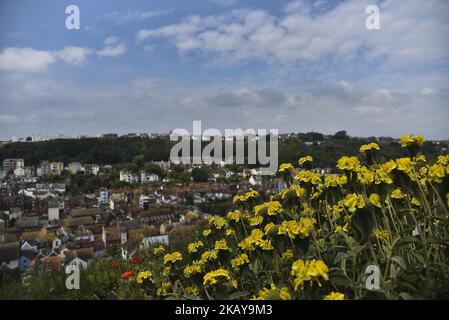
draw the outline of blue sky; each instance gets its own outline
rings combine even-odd
[[[404,133],[423,134],[432,139],[449,139],[447,120],[449,115],[448,92],[449,43],[447,37],[449,29],[449,2],[444,0],[416,1],[385,0],[305,1],[233,0],[95,1],[43,1],[3,0],[0,4],[0,138],[25,137],[30,135],[85,134],[94,135],[109,132],[168,132],[175,128],[191,129],[193,120],[203,120],[203,128],[277,128],[281,132],[319,131],[330,134],[343,129],[356,136],[399,136]],[[365,25],[365,7],[375,3],[380,9],[380,30],[366,30]],[[80,8],[81,30],[67,30],[65,7],[72,4]]]

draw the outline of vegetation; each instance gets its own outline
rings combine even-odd
[[[10,143],[3,145],[0,149],[0,161],[6,158],[24,158],[26,165],[36,165],[42,160],[62,161],[66,163],[73,161],[79,161],[83,163],[112,164],[133,164],[130,169],[138,167],[144,162],[168,160],[171,147],[175,144],[167,138],[155,138],[121,137],[119,138],[90,138],[66,140],[62,139],[40,142],[32,142]],[[344,155],[355,155],[357,149],[360,145],[373,140],[375,138],[354,138],[347,136],[346,132],[342,131],[328,137],[318,133],[297,134],[279,140],[279,162],[294,162],[299,156],[310,155],[316,159],[314,166],[322,168],[328,168],[333,167],[338,159]],[[380,158],[393,158],[405,156],[405,151],[401,149],[400,144],[386,138],[381,144]],[[432,143],[425,143],[423,147],[423,153],[431,159],[435,159],[439,149]],[[208,142],[203,142],[204,146]]]
[[[236,195],[233,200],[235,207],[226,217],[213,217],[206,228],[197,234],[197,238],[187,246],[188,255],[161,247],[155,249],[131,268],[121,265],[121,289],[127,293],[124,298],[137,295],[142,298],[211,299],[232,299],[243,298],[266,299],[355,299],[371,298],[390,299],[433,299],[449,297],[449,265],[448,260],[449,238],[449,156],[440,155],[436,163],[430,163],[421,153],[423,137],[404,136],[401,143],[410,156],[384,162],[379,161],[380,146],[373,142],[359,148],[364,159],[345,156],[338,160],[337,168],[340,174],[324,177],[312,171],[313,157],[307,156],[299,159],[299,170],[290,163],[282,163],[278,172],[288,186],[265,202],[256,191]],[[379,269],[379,286],[366,277]]]
[[[224,217],[215,216],[190,239],[179,235],[177,239],[188,239],[189,243],[179,242],[172,247],[160,246],[143,251],[129,260],[103,264],[115,277],[114,288],[121,299],[322,299],[330,300],[375,298],[382,299],[449,299],[449,155],[440,155],[432,162],[422,154],[424,137],[404,136],[400,141],[406,156],[382,162],[382,148],[376,143],[368,143],[358,148],[361,156],[343,156],[337,160],[336,174],[324,176],[312,171],[315,159],[309,155],[298,158],[297,164],[283,163],[279,166],[278,175],[286,183],[286,187],[268,199],[254,191],[236,195],[233,199],[234,208]]]

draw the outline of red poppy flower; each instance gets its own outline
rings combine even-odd
[[[120,263],[116,262],[112,264],[112,268],[115,270],[121,269],[120,268]]]
[[[121,279],[123,280],[127,280],[131,278],[133,276],[133,272],[131,271],[127,271],[125,272],[121,275]]]
[[[140,256],[136,256],[132,257],[132,258],[130,262],[132,264],[136,264],[140,262],[141,258]]]

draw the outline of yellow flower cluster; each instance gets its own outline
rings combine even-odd
[[[289,291],[287,287],[283,287],[279,290],[277,287],[273,282],[270,289],[266,288],[261,289],[258,294],[251,299],[256,300],[291,300],[291,296]]]
[[[253,199],[259,197],[259,193],[256,191],[250,191],[242,195],[238,195],[234,196],[233,201],[234,204],[241,203],[246,201],[250,199]]]
[[[327,295],[322,299],[325,300],[344,300],[345,298],[344,299],[344,294],[343,294],[339,292],[331,292],[331,293]]]
[[[309,236],[314,227],[316,220],[313,218],[302,218],[298,221],[295,220],[283,221],[279,227],[278,234],[281,235],[287,235],[294,240],[297,236],[302,239]]]
[[[390,234],[388,230],[384,230],[376,229],[374,231],[374,236],[378,239],[385,240],[383,239],[388,239],[390,236]]]
[[[152,277],[152,273],[149,271],[143,271],[139,272],[136,278],[137,283],[142,284],[145,280],[149,279],[147,280],[153,281]]]
[[[161,245],[160,246],[153,248],[153,253],[155,254],[164,253],[165,251],[165,247]]]
[[[302,171],[298,172],[295,176],[295,179],[301,182],[308,183],[309,183],[313,185],[317,185],[321,183],[321,175],[318,173],[313,172],[308,170],[304,171]]]
[[[279,167],[278,171],[281,173],[291,171],[294,169],[293,165],[290,163],[282,163]]]
[[[365,201],[363,195],[355,194],[357,193],[353,193],[347,195],[344,202],[345,206],[349,208],[347,209],[351,212],[355,212],[358,209],[364,208],[365,206]]]
[[[191,265],[188,265],[184,268],[183,273],[186,278],[190,278],[193,275],[198,274],[203,272],[204,266],[204,261],[202,260],[194,260]]]
[[[264,239],[265,234],[262,230],[258,229],[252,229],[251,234],[238,244],[239,247],[244,250],[251,251],[255,250],[257,246],[263,250],[272,250],[273,248],[271,242],[272,241],[268,239]]]
[[[266,213],[271,216],[276,215],[282,211],[282,206],[280,202],[278,201],[270,201],[261,204],[254,207],[254,212],[256,215],[260,215],[264,213]],[[256,225],[258,224],[253,224]]]
[[[360,150],[360,153],[364,154],[368,151],[375,150],[379,151],[380,149],[379,145],[376,143],[370,143],[361,146],[359,152]]]
[[[163,258],[164,265],[165,264],[170,263],[174,263],[178,261],[181,261],[182,259],[183,258],[181,253],[176,251],[177,252],[169,253],[171,254],[166,254]]]
[[[418,134],[415,138],[412,134],[408,135],[402,135],[400,142],[401,146],[404,147],[408,147],[413,145],[417,145],[419,146],[423,145],[424,141],[425,140],[423,136],[419,135]]]
[[[222,217],[213,217],[209,219],[209,225],[214,225],[217,230],[222,229],[227,223],[226,219]]]
[[[243,253],[238,256],[232,259],[231,260],[231,264],[232,268],[236,269],[237,270],[243,265],[249,263],[249,258],[247,254],[245,253]]]
[[[197,252],[199,248],[204,246],[204,244],[200,239],[199,241],[191,243],[188,244],[188,252],[191,253],[195,253]]]
[[[203,278],[203,285],[207,287],[214,285],[218,283],[218,281],[223,281],[230,280],[231,278],[229,272],[225,269],[221,268],[216,270],[206,273]]]
[[[218,251],[222,250],[223,251],[233,251],[229,247],[226,240],[224,239],[220,240],[215,241],[214,250]]]
[[[321,260],[314,259],[305,261],[301,259],[296,261],[292,264],[291,271],[291,275],[295,277],[294,282],[294,287],[296,291],[299,287],[303,288],[306,281],[316,281],[320,286],[320,279],[327,280],[329,279],[328,272],[329,274],[329,270],[325,263]]]
[[[347,184],[347,178],[346,176],[332,175],[328,175],[330,176],[326,176],[325,179],[324,185],[328,188],[335,187],[340,187],[346,184]]]
[[[357,157],[352,157],[344,156],[340,158],[337,163],[337,168],[341,169],[339,170],[357,171],[360,166],[360,163]]]
[[[313,162],[313,156],[312,158],[309,154],[308,156],[301,157],[298,161],[298,163],[301,167],[302,166],[306,163],[311,162]]]
[[[233,221],[238,222],[241,218],[242,215],[240,211],[239,210],[235,210],[233,211],[229,211],[227,215],[228,219],[232,220]]]

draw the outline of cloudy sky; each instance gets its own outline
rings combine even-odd
[[[348,0],[344,1],[214,0],[91,1],[87,0],[54,1],[46,0],[1,0],[0,5],[0,138],[25,137],[30,135],[83,134],[95,135],[110,132],[167,132],[175,128],[185,128],[191,131],[193,120],[203,120],[203,128],[277,128],[281,132],[299,132],[316,131],[332,134],[341,129],[358,136],[399,136],[404,133],[423,134],[432,139],[449,139],[449,1],[427,0]],[[80,8],[81,30],[67,30],[65,8],[74,3]],[[367,30],[365,8],[372,3],[380,7],[380,30]]]

